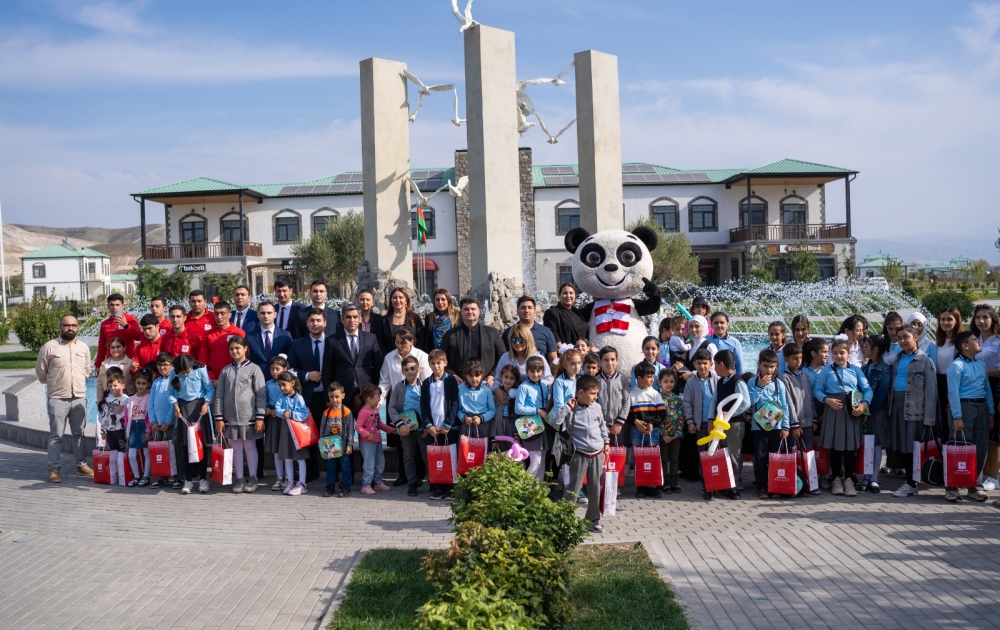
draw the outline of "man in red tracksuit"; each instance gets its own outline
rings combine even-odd
[[[108,318],[100,323],[98,348],[95,360],[95,371],[109,354],[108,344],[112,338],[119,337],[125,342],[126,357],[133,358],[135,343],[142,337],[137,319],[123,310],[124,302],[124,297],[120,294],[115,293],[108,296],[107,301],[110,314]]]
[[[150,312],[155,318],[158,325],[159,333],[162,336],[172,328],[171,323],[167,315],[166,299],[162,297],[155,297],[150,300]]]
[[[231,308],[226,301],[219,301],[213,306],[217,329],[207,334],[200,342],[199,361],[207,367],[209,376],[213,383],[218,379],[223,368],[233,362],[229,352],[229,339],[234,336],[246,337],[245,331],[230,322]]]
[[[161,349],[161,343],[162,337],[160,333],[159,323],[155,314],[145,314],[139,323],[143,337],[136,348],[133,366],[133,374],[150,362],[154,364]]]
[[[186,328],[186,315],[184,307],[180,305],[175,305],[169,308],[169,318],[173,328],[160,338],[160,351],[171,352],[175,357],[184,354],[197,358],[199,349],[197,341],[189,334]]]
[[[214,315],[206,309],[207,302],[203,291],[199,290],[192,290],[189,295],[189,302],[190,308],[185,320],[185,327],[189,337],[196,345],[200,346],[202,341],[206,335],[217,329]],[[198,355],[192,355],[197,358]]]

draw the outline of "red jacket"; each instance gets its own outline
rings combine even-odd
[[[179,334],[175,333],[172,329],[160,338],[160,351],[168,351],[176,357],[182,354],[186,354],[196,359],[199,355],[199,344],[197,339],[192,339],[190,332],[186,329]]]
[[[185,319],[185,328],[190,339],[199,345],[207,334],[216,330],[215,317],[213,312],[206,310],[201,317],[194,318],[191,312],[188,312]]]
[[[161,336],[165,334],[172,329],[172,325],[169,319],[165,317],[159,324],[159,332]]]
[[[225,330],[217,329],[207,334],[200,343],[199,356],[199,361],[207,366],[210,378],[213,382],[218,379],[223,368],[234,361],[229,354],[229,339],[234,336],[246,337],[246,332],[231,323]]]
[[[135,350],[133,370],[133,374],[150,362],[155,363],[158,355],[161,349],[161,344],[164,338],[161,336],[154,342],[150,342],[143,336]]]
[[[95,360],[95,369],[99,369],[100,365],[109,354],[108,344],[112,338],[121,337],[125,342],[125,352],[127,357],[133,358],[135,342],[139,341],[142,337],[137,318],[125,312],[126,327],[124,329],[111,317],[101,322],[99,332],[98,348]]]

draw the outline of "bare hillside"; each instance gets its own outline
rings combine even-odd
[[[52,245],[61,243],[63,238],[68,238],[71,245],[89,247],[107,254],[112,257],[112,270],[117,273],[131,271],[140,255],[140,227],[136,226],[115,229],[92,227],[55,227],[14,224],[3,224],[3,231],[5,251],[4,255],[8,274],[20,273],[21,267],[20,257],[26,253]],[[165,229],[163,224],[147,224],[147,243],[165,243]]]

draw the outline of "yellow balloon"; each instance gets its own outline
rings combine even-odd
[[[708,435],[708,436],[698,439],[696,443],[698,446],[702,446],[709,443],[710,442],[714,439],[711,435]]]

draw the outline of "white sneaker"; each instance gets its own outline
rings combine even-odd
[[[186,495],[191,494],[193,487],[193,483],[189,481],[185,481],[182,487],[180,492],[182,495]]]
[[[298,496],[302,494],[305,489],[304,485],[301,483],[297,483],[288,490],[287,494],[290,496]]]
[[[991,491],[997,489],[997,479],[991,478],[984,475],[982,478],[982,487],[984,491]]]
[[[286,485],[287,481],[283,478],[280,478],[275,481],[271,488],[271,491],[283,491],[286,489]]]
[[[845,491],[844,484],[843,480],[839,478],[835,478],[832,484],[832,495],[844,495]]]
[[[902,498],[914,496],[918,494],[918,490],[914,487],[908,482],[906,482],[899,488],[893,492],[893,496],[896,497]]]
[[[208,494],[210,487],[208,480],[203,479],[199,481],[199,493],[204,494]]]
[[[286,495],[290,494],[290,492],[295,486],[294,482],[287,479],[282,489],[282,493]]]
[[[843,484],[844,492],[844,496],[851,497],[857,496],[857,494],[854,483],[852,479],[848,477],[844,480]]]

